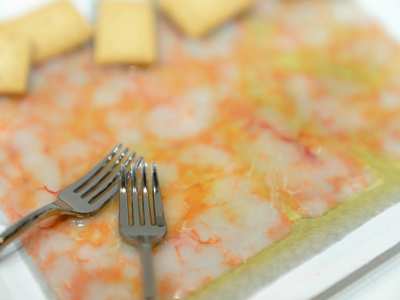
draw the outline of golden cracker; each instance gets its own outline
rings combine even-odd
[[[23,94],[26,90],[27,82],[30,66],[30,45],[28,41],[25,37],[4,31],[0,31],[0,94]]]
[[[179,27],[188,35],[194,37],[199,37],[209,31],[238,14],[250,6],[255,0],[194,0],[190,1],[186,0],[160,0],[160,6]]]
[[[118,63],[125,64],[149,65],[156,60],[156,43],[155,20],[154,12],[150,2],[108,1],[102,1],[99,6],[97,21],[98,20],[95,36],[95,62],[102,64]]]
[[[64,52],[72,49],[82,44],[90,38],[92,34],[91,28],[81,17],[69,1],[59,1],[48,5],[27,15],[10,22],[1,26],[5,30],[26,36],[30,41],[32,45],[32,60],[36,63],[41,62],[47,59],[58,55]]]

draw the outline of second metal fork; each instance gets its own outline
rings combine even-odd
[[[120,228],[120,232],[122,236],[130,242],[134,243],[139,246],[142,256],[142,263],[144,290],[144,299],[149,300],[153,300],[158,299],[154,278],[152,262],[152,249],[155,243],[159,241],[166,233],[166,227],[161,199],[161,195],[156,168],[153,162],[151,167],[152,187],[151,199],[149,193],[148,181],[146,174],[146,164],[138,160],[135,164],[131,164],[131,170],[126,174],[126,165],[121,165],[121,171],[119,208]],[[141,189],[138,188],[137,172],[140,167],[141,178]]]

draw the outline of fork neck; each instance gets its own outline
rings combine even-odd
[[[152,259],[153,254],[152,250],[153,244],[149,242],[141,242],[140,245],[141,249],[142,261],[143,281],[144,287],[144,300],[157,300],[158,298],[157,292],[154,275]]]
[[[31,227],[35,225],[41,221],[52,216],[58,215],[62,212],[61,208],[53,203],[44,206],[35,211],[30,214],[9,227],[5,231],[0,234],[0,252],[4,248],[13,240],[24,232]]]

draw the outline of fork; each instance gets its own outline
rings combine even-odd
[[[120,152],[122,144],[119,144],[96,166],[81,178],[61,191],[55,201],[35,211],[14,224],[0,234],[0,251],[8,245],[11,241],[31,227],[43,220],[53,216],[62,214],[80,217],[88,217],[94,214],[114,197],[118,191],[118,185],[114,184],[120,176],[120,165],[128,166],[135,156],[133,152],[125,161],[125,157],[129,150],[126,147],[114,161],[114,157]]]
[[[120,192],[119,205],[119,216],[120,234],[128,241],[137,245],[141,251],[142,261],[142,267],[144,282],[144,299],[149,300],[153,300],[158,299],[153,272],[152,259],[152,249],[155,244],[163,238],[166,233],[166,227],[157,172],[154,161],[151,166],[152,188],[151,199],[149,196],[149,190],[146,169],[147,164],[138,159],[134,165],[132,162],[130,171],[127,174],[125,165],[121,166]],[[141,189],[139,192],[137,174],[139,167],[141,176]]]

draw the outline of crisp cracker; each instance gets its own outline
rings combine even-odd
[[[155,61],[156,57],[156,39],[155,18],[154,11],[150,2],[106,1],[102,1],[99,6],[97,21],[98,21],[95,37],[95,61],[100,64],[105,64],[116,63],[127,64],[148,65]]]
[[[27,81],[30,65],[30,45],[26,37],[4,31],[0,31],[0,94],[21,94],[26,91]]]
[[[160,0],[160,6],[179,27],[188,35],[192,37],[198,37],[202,35],[243,11],[251,5],[255,0],[190,0],[192,1],[184,0]]]
[[[27,15],[5,24],[1,26],[2,29],[19,34],[24,35],[29,39],[32,45],[32,58],[33,62],[38,63],[72,49],[88,40],[92,36],[92,31],[90,27],[77,12],[69,1],[59,1],[48,5]]]

